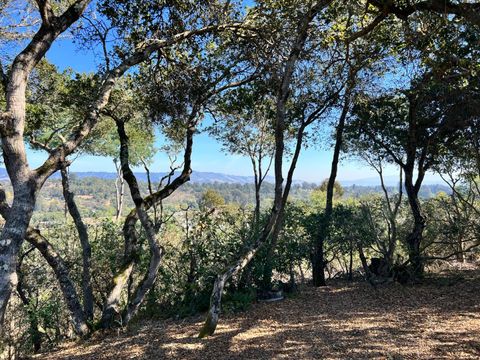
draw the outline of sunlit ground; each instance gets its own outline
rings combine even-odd
[[[202,318],[163,322],[147,322],[127,332],[99,335],[86,343],[65,345],[60,351],[46,355],[38,355],[42,359],[110,359],[114,360],[131,359],[364,359],[480,359],[480,271],[471,270],[436,276],[426,280],[424,284],[408,287],[395,284],[380,287],[376,290],[364,283],[337,282],[326,288],[317,289],[306,287],[296,296],[281,302],[255,305],[248,311],[222,318],[217,331],[213,337],[203,340],[196,338]]]

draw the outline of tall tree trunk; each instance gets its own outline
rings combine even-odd
[[[281,82],[277,90],[276,103],[275,144],[274,167],[275,181],[274,202],[269,219],[262,232],[253,245],[241,256],[239,260],[229,267],[216,279],[210,300],[210,306],[206,320],[199,334],[201,338],[213,335],[217,326],[221,309],[221,302],[223,291],[226,281],[245,267],[269,238],[276,239],[280,231],[285,207],[290,190],[294,172],[301,150],[305,128],[308,124],[304,122],[298,130],[296,146],[284,189],[283,184],[283,162],[285,143],[285,134],[286,104],[289,98],[292,77],[298,60],[304,48],[308,35],[311,23],[321,9],[328,5],[331,1],[319,1],[312,6],[307,13],[302,16],[298,24],[296,38],[289,55],[284,65],[283,74],[281,74]],[[274,240],[270,245],[275,246]]]
[[[312,257],[312,271],[313,285],[318,287],[322,286],[326,286],[325,269],[326,264],[325,260],[324,251],[325,245],[324,245],[327,233],[327,229],[325,225],[319,225],[323,227],[319,231],[318,237],[317,238],[316,247]]]
[[[89,321],[93,321],[94,309],[94,302],[93,291],[91,283],[91,249],[87,227],[84,223],[74,198],[74,193],[70,191],[70,187],[68,171],[64,166],[61,170],[63,194],[69,213],[73,220],[80,240],[82,251],[82,280],[83,302],[85,316]]]
[[[327,186],[326,203],[324,217],[319,223],[319,228],[315,245],[312,264],[313,280],[313,284],[318,287],[322,286],[326,286],[326,283],[324,271],[326,264],[324,256],[324,251],[325,241],[328,235],[333,209],[334,187],[338,170],[338,166],[343,139],[343,134],[345,126],[345,122],[349,111],[351,91],[353,87],[353,74],[351,71],[347,93],[346,91],[342,112],[339,119],[336,130],[336,138],[330,174]]]
[[[421,254],[421,244],[423,237],[423,231],[425,227],[425,220],[422,214],[418,193],[419,186],[413,184],[413,171],[409,170],[405,170],[405,186],[408,199],[414,221],[413,227],[411,231],[407,236],[406,243],[407,241],[409,259],[412,269],[412,274],[415,279],[423,276],[424,268],[424,263]]]
[[[128,185],[136,208],[137,214],[141,224],[145,231],[150,248],[151,256],[148,270],[143,279],[138,287],[134,296],[129,302],[122,318],[122,324],[125,326],[137,312],[146,295],[154,285],[157,276],[161,261],[163,250],[157,238],[157,232],[153,223],[149,217],[145,205],[145,201],[141,194],[137,180],[129,165],[129,142],[123,121],[117,121],[117,128],[121,144],[120,159],[123,175],[125,180]]]

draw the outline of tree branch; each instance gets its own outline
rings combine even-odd
[[[49,0],[35,0],[39,9],[40,14],[42,19],[42,22],[45,26],[50,27],[55,16],[54,14]]]
[[[369,0],[368,3],[373,5],[382,10],[392,14],[403,20],[405,20],[411,15],[418,11],[427,11],[439,14],[449,14],[456,15],[463,18],[470,23],[474,25],[480,25],[480,3],[477,2],[473,3],[466,3],[464,2],[456,4],[449,0],[425,0],[412,5],[410,1],[407,1],[405,6],[399,6],[395,4],[395,1],[391,0]]]
[[[149,58],[151,54],[164,48],[193,37],[217,31],[225,31],[241,27],[241,23],[234,23],[231,24],[206,26],[200,29],[186,31],[175,35],[167,39],[159,40],[161,39],[149,40],[138,46],[136,51],[119,65],[107,73],[100,89],[99,94],[93,103],[90,111],[86,118],[74,132],[70,136],[65,143],[54,149],[49,157],[44,164],[35,170],[42,182],[60,168],[61,164],[65,158],[74,152],[82,142],[90,133],[96,125],[102,112],[108,103],[110,95],[118,80],[131,68],[141,63]]]
[[[388,16],[388,12],[384,11],[382,11],[372,22],[361,30],[349,36],[345,41],[348,43],[352,42],[364,36],[369,34],[372,31]]]

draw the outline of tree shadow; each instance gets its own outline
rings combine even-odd
[[[198,339],[197,335],[201,325],[201,318],[145,324],[124,334],[98,339],[49,355],[48,359],[110,359],[114,360],[133,359],[281,359],[289,358],[304,359],[414,359],[421,358],[444,359],[480,359],[480,272],[469,274],[464,280],[448,286],[428,281],[415,286],[404,286],[392,284],[374,289],[367,284],[339,282],[324,288],[305,287],[295,298],[288,298],[281,302],[256,304],[247,312],[222,317],[215,336],[205,339]]]

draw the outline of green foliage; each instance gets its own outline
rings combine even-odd
[[[248,227],[249,215],[237,206],[232,205],[222,207],[213,212],[209,209],[199,210],[186,209],[168,226],[164,235],[166,251],[156,284],[155,292],[158,296],[152,298],[147,305],[146,314],[157,317],[176,316],[182,317],[204,311],[208,308],[210,296],[214,279],[237,255],[248,242]],[[235,289],[228,292],[233,296],[231,304],[232,309],[238,306],[246,306],[244,295],[234,295]]]
[[[223,310],[227,313],[232,313],[245,311],[249,309],[256,298],[256,292],[252,289],[241,291],[236,291],[232,293],[228,293],[225,297],[223,301]]]
[[[176,152],[185,146],[185,134],[199,131],[208,112],[215,121],[206,130],[221,142],[225,152],[250,157],[259,177],[262,160],[269,161],[281,139],[273,134],[279,119],[284,116],[285,158],[292,154],[291,139],[304,134],[304,148],[330,133],[326,130],[345,99],[354,99],[348,111],[344,151],[376,162],[398,163],[410,177],[409,203],[419,205],[416,213],[409,213],[402,202],[392,222],[391,201],[400,197],[397,193],[386,199],[377,195],[388,188],[343,187],[335,181],[335,199],[332,214],[325,214],[326,180],[318,187],[312,184],[294,185],[288,199],[279,236],[260,249],[252,263],[225,287],[224,311],[246,310],[272,273],[277,284],[286,279],[293,286],[309,267],[319,231],[325,231],[325,256],[330,277],[359,268],[359,248],[369,257],[387,256],[390,249],[400,265],[408,250],[408,234],[414,220],[425,228],[419,255],[427,260],[455,258],[461,262],[467,248],[472,261],[478,255],[480,226],[479,213],[479,65],[478,29],[464,24],[456,16],[419,14],[404,21],[387,15],[379,24],[375,7],[362,1],[333,1],[313,18],[304,44],[297,41],[299,22],[313,3],[298,0],[258,1],[246,10],[244,1],[210,0],[132,0],[91,2],[101,16],[97,28],[87,20],[73,37],[95,48],[102,39],[107,60],[96,74],[61,71],[44,59],[37,65],[28,80],[25,139],[33,149],[50,151],[63,145],[71,133],[90,115],[108,71],[155,42],[172,41],[172,45],[151,53],[148,60],[131,69],[116,84],[96,126],[75,153],[117,157],[119,145],[115,122],[124,121],[129,139],[131,166],[147,165],[159,149],[155,148],[156,134],[161,133],[169,143],[161,151]],[[269,212],[275,186],[264,182],[261,193],[263,205],[260,224],[253,222],[254,186],[236,184],[186,184],[155,209],[155,216],[162,216],[158,235],[164,254],[157,280],[140,311],[144,317],[183,317],[207,310],[214,279],[256,240]],[[112,180],[71,178],[80,212],[87,223],[92,250],[92,279],[97,316],[124,259],[124,241],[121,225],[112,222],[114,190]],[[54,273],[38,253],[23,245],[25,255],[19,269],[21,284],[29,301],[21,307],[14,303],[22,349],[25,354],[39,336],[47,348],[60,342],[71,330],[70,318]],[[58,179],[47,182],[40,193],[32,225],[39,228],[61,255],[81,298],[82,258],[77,231],[67,218]],[[150,247],[141,226],[137,224],[136,265],[120,300],[120,308],[131,300],[132,290],[142,281],[150,261]],[[450,179],[451,192],[435,195],[440,188],[420,186],[425,170],[459,174],[460,180]],[[12,23],[11,16],[4,16],[11,2],[0,2],[0,45],[10,44],[9,35],[17,41],[22,34],[11,29],[32,25]],[[290,84],[280,84],[287,59],[295,60]],[[177,35],[207,26],[208,30],[177,43]],[[60,14],[72,1],[51,1],[54,14]],[[372,25],[377,26],[362,37],[350,38]],[[234,30],[214,29],[215,25],[234,24]],[[419,175],[418,184],[410,184],[415,169]],[[142,195],[149,192],[145,183],[140,183]],[[36,7],[29,0],[27,15]],[[129,197],[124,208],[134,207]],[[0,109],[7,109],[2,97]],[[8,76],[8,66],[0,70]],[[301,133],[309,123],[309,132]]]
[[[30,81],[28,90],[27,123],[25,135],[33,149],[40,150],[46,148],[53,149],[64,143],[68,135],[78,126],[79,120],[88,116],[88,108],[98,89],[99,83],[97,76],[90,74],[75,74],[70,70],[60,73],[55,66],[44,60],[35,69]],[[153,127],[146,120],[146,115],[143,109],[142,103],[132,87],[132,81],[129,77],[118,83],[111,97],[109,112],[114,112],[115,116],[127,121],[126,129],[130,139],[131,149],[131,165],[141,165],[143,160],[148,163],[155,153],[154,143],[155,139]],[[77,151],[93,155],[106,156],[114,158],[118,157],[119,151],[119,141],[114,121],[110,117],[104,116],[88,138]]]
[[[207,189],[202,195],[198,202],[199,204],[199,208],[204,211],[212,210],[222,206],[225,205],[225,199],[216,191],[212,189]]]

